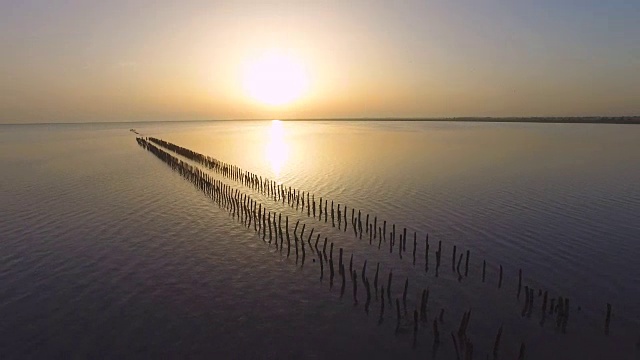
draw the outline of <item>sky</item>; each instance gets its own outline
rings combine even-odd
[[[0,123],[78,122],[230,119],[506,116],[615,116],[640,115],[640,1],[507,0],[383,1],[280,1],[112,0],[108,1],[76,0],[0,0]],[[293,89],[286,77],[247,75],[269,54],[279,54],[290,60],[280,65],[304,74],[304,84]],[[295,92],[285,103],[267,103],[248,88],[247,81],[262,81],[263,97],[283,87]]]

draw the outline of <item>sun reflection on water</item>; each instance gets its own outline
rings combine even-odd
[[[269,132],[269,141],[267,145],[266,152],[267,161],[269,162],[272,171],[276,178],[278,178],[289,156],[289,147],[287,143],[285,129],[282,122],[279,120],[272,120]]]

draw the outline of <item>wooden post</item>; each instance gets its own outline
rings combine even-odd
[[[358,305],[357,292],[357,274],[356,270],[353,270],[352,276],[353,288],[353,292],[354,306],[356,306]]]
[[[452,269],[455,273],[456,254],[457,250],[457,246],[455,244],[453,248],[452,261]]]
[[[406,241],[407,237],[406,232],[406,228],[404,228],[403,231],[403,240],[404,238],[402,245],[402,251],[405,251],[406,253]]]
[[[383,241],[387,242],[386,241],[386,220],[383,221],[382,233]]]
[[[499,348],[501,337],[503,329],[503,325],[501,325],[496,336],[496,338],[494,344],[493,351],[494,359],[496,359],[498,358]]]
[[[425,247],[425,272],[428,272],[429,260],[428,256],[429,252],[429,239],[428,234],[426,234]]]
[[[466,252],[465,269],[465,277],[467,277],[468,276],[469,264],[470,251],[468,249]]]
[[[460,360],[459,350],[458,349],[458,345],[455,336],[453,332],[451,332],[451,336],[452,338],[455,351],[456,355],[456,360]]]
[[[329,259],[327,257],[326,250],[327,244],[327,240],[328,240],[326,236],[324,240],[323,248],[322,252],[325,260]]]
[[[350,273],[350,274],[353,273],[353,254],[351,254],[349,267]]]
[[[427,320],[427,310],[428,294],[428,289],[424,289],[422,293],[421,300],[420,313],[420,317],[422,322],[426,322]]]
[[[461,253],[458,260],[456,270],[459,276],[459,281],[462,277],[462,275],[460,271],[460,266],[463,258],[463,254]]]
[[[369,312],[369,307],[371,298],[370,287],[369,281],[368,278],[365,278],[364,281],[367,297],[366,298],[365,309],[365,313],[368,314]]]
[[[366,278],[366,272],[367,260],[364,261],[364,262],[361,276],[363,281],[364,282]]]
[[[333,249],[334,245],[333,242],[331,242],[330,247],[330,253],[329,257],[332,261],[333,257]]]
[[[413,252],[413,264],[415,267],[416,259],[416,255],[417,241],[416,232],[414,232]]]
[[[334,266],[333,259],[331,258],[329,259],[330,273],[330,289],[332,289],[334,276]]]
[[[404,289],[403,294],[403,307],[405,315],[406,317],[407,315],[407,311],[406,300],[408,288],[408,276],[405,281]]]
[[[525,352],[525,343],[523,342],[522,341],[519,352],[518,360],[524,360]]]
[[[526,284],[525,287],[525,299],[522,311],[521,312],[521,316],[525,316],[526,313],[530,302],[529,299],[530,294],[529,289],[529,288]]]
[[[485,282],[486,270],[486,260],[483,260],[483,265],[482,276],[482,280],[483,284]]]
[[[377,263],[376,272],[375,271],[374,281],[375,297],[377,300],[378,292],[378,283],[379,271],[379,267],[380,263]]]
[[[519,269],[519,274],[518,287],[517,298],[519,299],[521,293],[522,279],[522,269]]]

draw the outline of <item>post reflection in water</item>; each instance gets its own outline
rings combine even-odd
[[[289,156],[289,146],[287,142],[285,129],[282,122],[279,120],[272,120],[269,132],[269,141],[267,144],[265,153],[269,164],[276,180],[278,180],[283,167],[287,161]]]

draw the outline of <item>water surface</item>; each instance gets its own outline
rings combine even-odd
[[[384,219],[422,238],[428,233],[432,244],[443,241],[443,266],[439,277],[406,259],[401,260],[323,222],[252,193],[264,205],[307,223],[353,256],[359,272],[365,258],[371,271],[379,261],[384,272],[394,269],[394,293],[401,295],[404,276],[411,277],[410,303],[424,287],[430,286],[430,319],[445,307],[444,328],[456,328],[464,310],[474,309],[469,331],[477,357],[490,353],[498,326],[506,324],[503,355],[514,358],[522,340],[527,344],[527,356],[560,358],[577,354],[586,358],[635,358],[634,344],[640,337],[640,219],[640,128],[630,125],[377,122],[210,122],[202,123],[164,123],[0,126],[0,164],[5,170],[0,178],[0,235],[2,264],[0,275],[1,357],[84,356],[128,357],[141,356],[180,356],[238,358],[334,357],[387,358],[394,356],[429,358],[432,354],[430,329],[422,329],[417,350],[411,350],[411,334],[394,335],[394,315],[390,308],[384,325],[377,326],[378,304],[369,316],[318,278],[317,264],[310,263],[303,269],[255,236],[152,155],[138,147],[129,128],[181,145],[269,178]],[[520,318],[521,305],[515,300],[518,268],[523,270],[526,283],[571,298],[572,313],[567,334],[560,334],[550,322],[540,327],[538,317]],[[449,266],[452,246],[471,251],[471,275],[459,282]],[[610,337],[601,336],[607,301],[615,308]],[[453,355],[448,333],[435,356],[444,359]],[[503,288],[497,289],[497,267],[502,264],[505,274]],[[480,280],[482,259],[488,263],[487,283]],[[251,190],[229,180],[224,180],[248,194]]]

